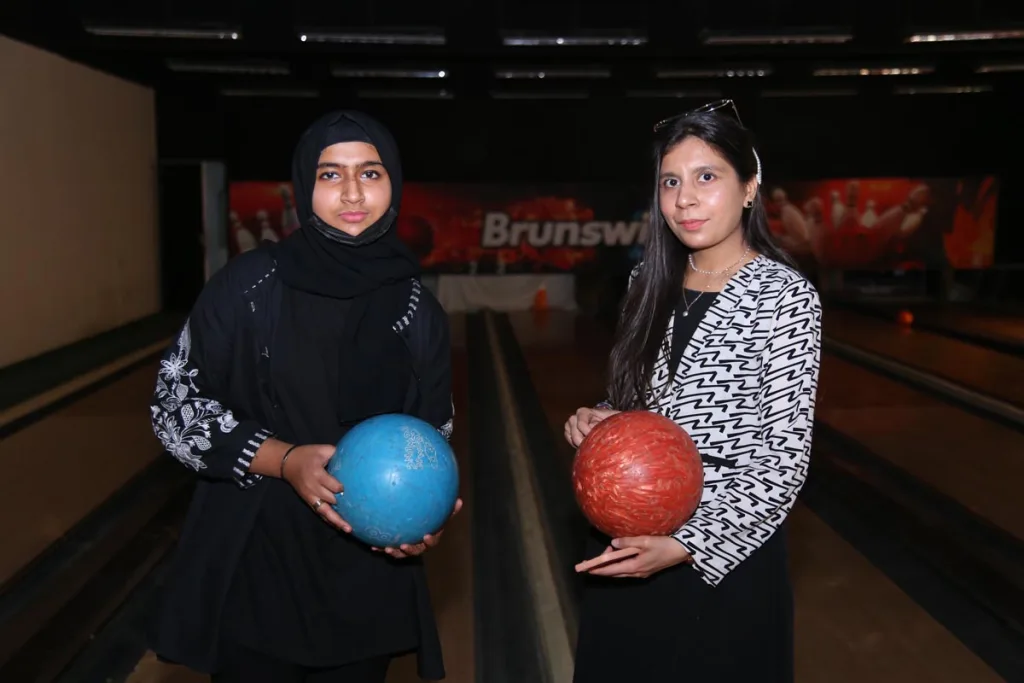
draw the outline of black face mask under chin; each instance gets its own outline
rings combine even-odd
[[[388,232],[394,223],[398,213],[393,208],[389,208],[387,212],[372,225],[358,235],[354,236],[348,234],[329,225],[323,221],[314,213],[306,225],[315,230],[329,240],[348,246],[363,246],[375,242]]]

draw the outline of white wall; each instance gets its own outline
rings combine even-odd
[[[155,101],[152,91],[0,35],[0,303],[0,367],[43,353],[157,312],[160,305],[156,162]]]

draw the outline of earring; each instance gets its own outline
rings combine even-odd
[[[744,203],[744,207],[748,209],[753,207],[753,200],[749,200]]]

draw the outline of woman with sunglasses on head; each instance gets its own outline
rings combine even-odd
[[[359,112],[336,112],[319,119],[302,135],[293,157],[292,178],[301,227],[278,244],[269,243],[235,258],[209,281],[162,365],[151,410],[155,432],[169,453],[198,474],[196,490],[156,613],[152,649],[163,659],[213,674],[214,683],[383,682],[392,656],[417,651],[422,678],[444,678],[439,640],[419,554],[437,543],[441,531],[414,545],[382,549],[369,548],[349,535],[350,527],[331,507],[345,487],[324,470],[342,436],[362,420],[388,412],[417,415],[450,437],[453,416],[448,319],[439,304],[420,284],[418,259],[399,240],[395,226],[401,198],[402,175],[396,143],[382,124]]]
[[[748,131],[743,127],[731,101],[723,101],[658,124],[650,230],[644,258],[631,275],[610,360],[609,398],[594,408],[582,408],[565,423],[565,439],[577,447],[596,424],[618,411],[652,410],[671,418],[694,439],[705,467],[702,501],[691,519],[671,536],[609,539],[593,531],[586,560],[576,567],[586,578],[577,647],[575,682],[696,681],[779,683],[793,681],[793,621],[784,524],[807,474],[820,358],[820,303],[816,291],[772,242],[761,194],[761,165]]]

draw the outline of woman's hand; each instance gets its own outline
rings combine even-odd
[[[397,548],[382,548],[373,547],[374,551],[383,552],[397,559],[402,559],[423,554],[427,549],[432,548],[438,545],[444,532],[443,528],[433,534],[429,534],[425,536],[422,543],[416,544],[404,544]],[[462,509],[463,503],[462,499],[458,498],[455,503],[454,509],[449,518],[449,520],[457,514]]]
[[[351,526],[331,507],[336,501],[335,495],[343,493],[343,485],[326,472],[326,466],[335,452],[335,446],[325,445],[305,445],[294,448],[282,468],[282,476],[295,490],[302,500],[329,523],[346,533],[351,533]]]
[[[621,411],[583,407],[578,409],[576,413],[569,418],[565,424],[564,432],[566,440],[574,447],[578,448],[584,439],[599,422]]]
[[[601,555],[576,565],[576,572],[588,572],[592,575],[619,578],[646,578],[658,572],[678,564],[690,562],[692,558],[686,549],[672,537],[662,536],[642,536],[638,537],[614,539],[611,544]]]

